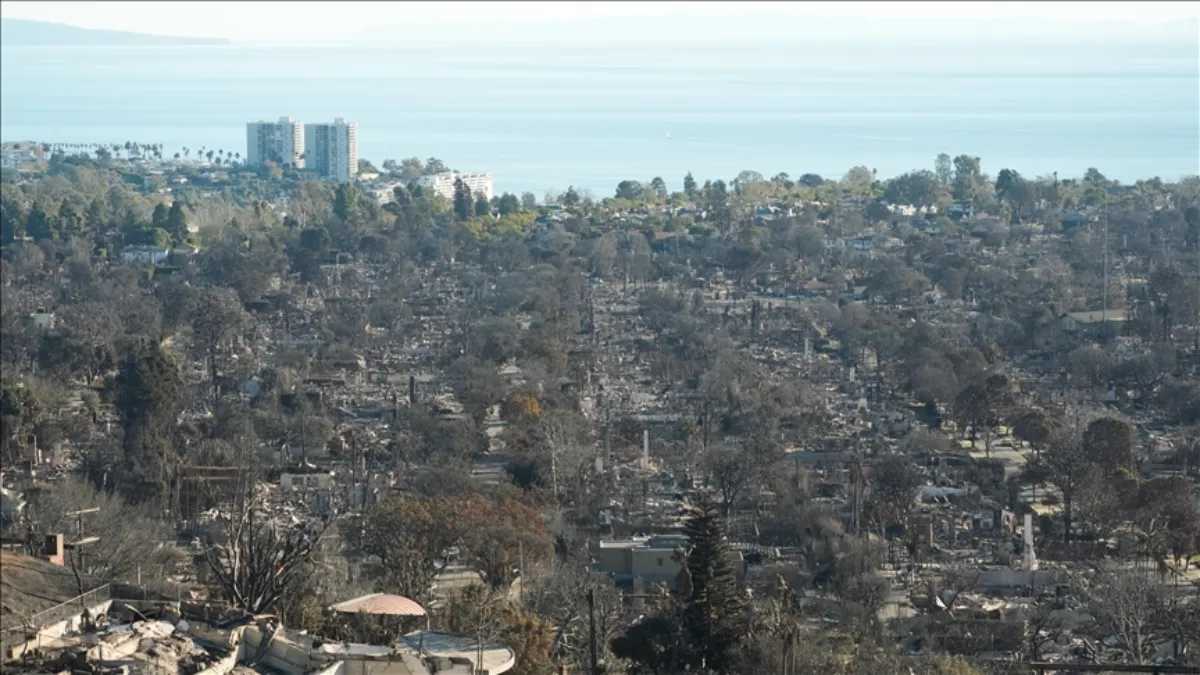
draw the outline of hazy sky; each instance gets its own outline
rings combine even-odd
[[[1200,16],[1200,2],[800,2],[790,3],[727,2],[328,2],[29,2],[6,0],[0,4],[0,16],[66,23],[86,28],[112,29],[166,35],[223,38],[248,41],[337,41],[379,25],[452,25],[467,17],[486,22],[556,20],[693,15],[715,17],[760,13],[785,14],[800,17],[841,17],[929,19],[989,19],[1027,17],[1067,22],[1100,21],[1129,21],[1148,24]]]

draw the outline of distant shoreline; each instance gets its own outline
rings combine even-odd
[[[1195,46],[1198,21],[1193,18],[1169,20],[1150,24],[1110,21],[1071,24],[1041,19],[1005,18],[987,21],[945,19],[932,21],[908,19],[816,18],[760,13],[727,17],[715,25],[710,19],[684,16],[664,17],[632,23],[624,19],[544,20],[529,22],[497,31],[490,22],[465,20],[453,33],[440,32],[424,25],[378,26],[335,40],[233,40],[224,38],[174,36],[77,27],[69,24],[22,19],[3,19],[3,47],[48,46],[205,46],[382,48],[406,46],[416,48],[461,48],[465,45],[487,47],[560,48],[564,47],[706,49],[717,47],[775,48],[857,46],[924,46],[934,36],[942,46],[1021,43],[1133,45],[1149,42]]]
[[[174,150],[160,144],[145,144],[133,142],[134,147],[158,147],[163,156],[158,157],[148,154],[137,157],[117,157],[108,168],[113,170],[138,169],[150,171],[177,170],[185,166],[200,169],[237,172],[254,170],[244,166],[240,159],[237,163],[223,165],[194,157],[173,158]],[[608,193],[624,178],[615,177],[607,184],[588,185],[577,181],[564,185],[547,185],[540,187],[529,185],[496,187],[496,193],[549,192],[560,193],[570,187],[591,197]],[[6,139],[0,142],[0,148],[8,148],[18,144],[25,145],[57,147],[57,151],[67,156],[84,155],[95,161],[95,148],[118,148],[121,143],[51,143],[38,141]],[[1168,183],[1177,183],[1196,179],[1199,175],[1193,172],[1176,175],[1146,175],[1135,177],[1104,174],[1122,186],[1131,186],[1140,181],[1158,179]],[[1024,173],[1018,165],[1011,167],[1031,180],[1047,180],[1052,174],[1062,180],[1082,180],[1086,172],[1049,172],[1042,174],[1034,172]],[[887,182],[912,171],[919,171],[922,167],[914,167],[907,171],[890,175],[878,175],[879,182]],[[733,176],[697,174],[697,180],[734,180]],[[837,180],[842,175],[836,171],[829,172],[813,171],[826,179]],[[682,188],[673,179],[666,182],[673,191]],[[384,160],[364,157],[360,152],[360,156],[380,165]],[[227,159],[234,154],[230,151]],[[996,174],[988,174],[994,179]]]
[[[18,19],[2,19],[0,23],[0,43],[5,47],[119,47],[206,46],[224,46],[232,44],[229,40],[221,38],[163,36],[121,31],[86,29],[66,24]]]

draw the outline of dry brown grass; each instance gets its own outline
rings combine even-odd
[[[0,629],[18,626],[29,616],[48,609],[79,595],[79,588],[74,575],[69,568],[53,565],[43,560],[24,555],[0,551]],[[84,577],[82,581],[85,592],[99,586],[94,580]]]

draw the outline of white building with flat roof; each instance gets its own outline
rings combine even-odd
[[[492,173],[484,172],[464,173],[453,171],[419,177],[417,183],[424,189],[430,189],[452,201],[454,197],[455,180],[461,178],[476,198],[482,194],[489,202],[494,196]]]
[[[23,142],[8,142],[0,143],[0,168],[13,169],[20,171],[33,171],[44,165],[46,158],[46,153],[41,144],[29,141]]]
[[[333,123],[306,124],[304,130],[305,168],[324,178],[340,181],[350,181],[357,175],[358,163],[358,148],[357,125],[352,122],[348,123],[342,118],[336,118]]]
[[[270,161],[280,166],[303,167],[305,149],[304,126],[301,122],[294,121],[289,117],[282,117],[276,122],[251,122],[247,124],[247,150],[246,157],[247,167],[263,166],[265,162]]]

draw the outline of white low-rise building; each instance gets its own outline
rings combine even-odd
[[[170,249],[146,245],[126,246],[120,253],[121,260],[125,262],[133,262],[154,264],[158,264],[166,261],[170,254]]]
[[[30,314],[30,320],[35,329],[42,330],[52,330],[56,324],[56,315],[52,312],[48,311],[43,308],[39,308],[36,312]]]
[[[43,165],[45,158],[45,154],[41,146],[32,142],[9,142],[0,144],[0,168],[22,171],[31,171]]]
[[[431,189],[449,200],[453,200],[456,180],[461,179],[476,197],[482,194],[489,201],[493,198],[494,194],[492,174],[487,172],[464,173],[453,171],[420,177],[417,182],[423,189]]]

